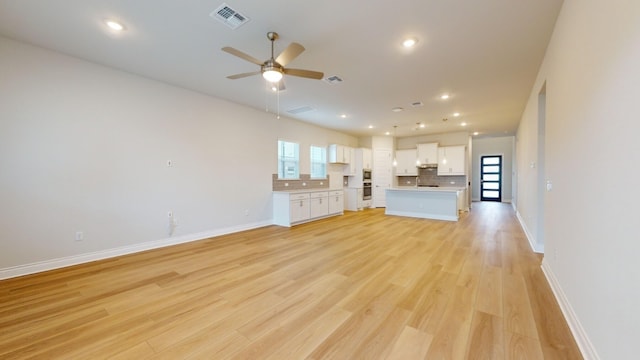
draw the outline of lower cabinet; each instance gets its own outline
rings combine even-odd
[[[329,214],[342,214],[344,210],[344,199],[343,190],[337,191],[330,191],[328,200],[329,208]]]
[[[299,192],[273,192],[273,217],[275,225],[285,226],[289,227],[301,223],[333,215],[342,215],[344,208],[343,201],[343,192],[341,191],[321,191]]]
[[[319,192],[315,193],[310,193],[310,218],[314,218],[326,216],[329,214],[328,196],[328,192]]]
[[[310,218],[310,203],[309,194],[298,194],[290,197],[289,206],[289,221],[292,223],[298,222],[306,220]]]

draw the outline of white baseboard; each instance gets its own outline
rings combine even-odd
[[[574,337],[581,352],[585,360],[598,360],[599,358],[594,346],[589,339],[586,332],[579,321],[577,316],[568,300],[552,270],[549,266],[547,262],[543,259],[541,267],[544,274],[551,288]]]
[[[533,236],[530,232],[526,225],[526,224],[520,214],[514,206],[514,209],[516,213],[517,218],[526,236],[532,250],[537,253],[544,253],[544,245],[542,244],[538,244],[535,240]]]
[[[89,262],[155,249],[209,238],[271,225],[273,221],[260,222],[225,228],[157,240],[116,248],[103,250],[95,252],[76,255],[60,258],[47,260],[29,264],[0,269],[0,280],[37,273]]]

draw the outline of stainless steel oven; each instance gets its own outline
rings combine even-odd
[[[372,185],[371,181],[366,181],[366,179],[363,183],[363,200],[368,200],[372,199]]]

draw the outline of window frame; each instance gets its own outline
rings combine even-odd
[[[328,165],[327,156],[327,146],[310,145],[309,148],[310,155],[309,156],[310,162],[310,166],[309,170],[310,174],[310,179],[317,180],[327,179],[327,163]],[[323,175],[321,176],[314,176],[314,164],[320,164],[320,162],[314,160],[314,153],[313,149],[316,148],[322,150],[323,163],[322,161]]]
[[[278,166],[278,179],[283,180],[296,180],[300,179],[300,144],[296,142],[285,140],[279,139],[277,144],[278,150],[277,156]],[[291,144],[295,145],[294,153],[294,157],[283,157],[284,149],[285,144]],[[292,176],[287,176],[288,170],[286,173],[285,168],[287,167],[287,163],[294,163],[293,172]]]

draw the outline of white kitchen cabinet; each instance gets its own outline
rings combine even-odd
[[[344,210],[344,196],[342,190],[338,190],[334,191],[330,191],[328,198],[329,214],[342,214]]]
[[[407,150],[396,150],[396,157],[397,165],[395,171],[395,176],[417,176],[418,174],[416,163],[417,157],[417,149],[409,149]]]
[[[363,210],[363,188],[347,188],[346,191],[346,205],[345,210],[354,211]]]
[[[329,214],[328,192],[315,192],[310,194],[310,218],[316,218],[326,216]]]
[[[349,187],[362,187],[363,179],[363,169],[372,170],[372,154],[371,149],[363,148],[357,148],[353,150],[353,154],[351,158],[351,163],[345,166],[344,175],[349,177]]]
[[[343,201],[342,190],[336,191],[332,191],[308,190],[310,191],[298,192],[277,191],[273,192],[273,224],[288,227],[298,224],[326,217],[332,215],[339,215],[343,213]],[[331,205],[331,200],[336,201],[335,196],[339,196],[339,204],[337,208]]]
[[[351,154],[352,148],[347,146],[336,144],[331,144],[329,147],[329,163],[349,164],[351,159]]]
[[[438,150],[438,168],[437,172],[438,176],[461,175],[466,175],[466,148],[463,144],[458,146],[452,146],[440,147]]]
[[[348,152],[348,156],[344,157],[350,160],[349,161],[349,162],[345,164],[343,172],[343,175],[348,176],[356,176],[358,168],[357,162],[356,164],[357,158],[356,149],[352,148],[347,148],[344,152]]]
[[[428,164],[436,164],[438,161],[438,143],[427,143],[423,144],[418,144],[417,149],[417,156],[419,161],[421,165]]]
[[[302,221],[309,219],[310,215],[310,201],[309,194],[297,194],[290,196],[289,205],[289,222],[294,223]]]
[[[361,168],[370,170],[373,169],[373,163],[372,150],[367,148],[359,148],[361,149],[356,149],[361,152],[362,165]]]

